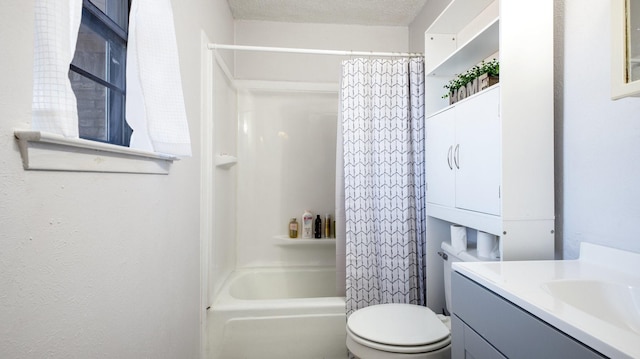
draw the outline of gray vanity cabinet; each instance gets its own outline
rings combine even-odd
[[[452,338],[453,342],[452,353],[452,359],[467,358],[483,359],[494,358],[527,358],[536,359],[543,358],[547,359],[556,358],[560,359],[573,358],[587,359],[592,358],[606,358],[595,351],[491,291],[455,271],[452,275]]]

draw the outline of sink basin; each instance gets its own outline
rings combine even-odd
[[[612,282],[596,280],[555,280],[542,284],[543,289],[556,299],[590,315],[625,330],[632,330],[640,335],[640,287],[630,286]]]

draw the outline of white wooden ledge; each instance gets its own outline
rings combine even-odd
[[[14,134],[18,142],[23,164],[24,170],[67,171],[91,172],[135,173],[158,174],[168,174],[171,165],[178,157],[93,141],[81,139],[69,138],[60,135],[37,131],[15,130]]]

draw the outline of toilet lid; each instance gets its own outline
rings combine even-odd
[[[395,346],[422,346],[438,342],[449,337],[450,331],[435,314],[428,308],[416,305],[395,303],[370,306],[356,311],[349,316],[347,323],[348,329],[356,335],[367,340],[383,344]]]

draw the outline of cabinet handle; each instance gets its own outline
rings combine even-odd
[[[452,167],[451,161],[453,145],[451,145],[448,150],[447,160],[450,170],[453,170],[453,165]]]
[[[460,146],[461,145],[457,144],[454,151],[454,157],[453,157],[455,165],[457,169],[460,169],[459,158],[459,152]]]

